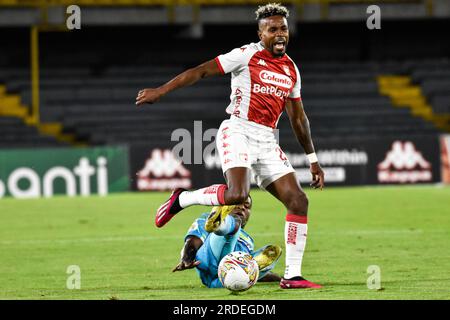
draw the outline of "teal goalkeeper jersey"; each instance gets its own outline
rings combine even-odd
[[[197,252],[196,256],[196,260],[201,262],[199,266],[197,266],[197,272],[201,279],[203,284],[211,288],[218,288],[223,286],[218,279],[218,266],[223,256],[217,257],[213,254],[213,250],[211,248],[211,234],[205,231],[205,223],[209,213],[203,213],[200,217],[195,220],[186,234],[185,239],[189,236],[195,236],[200,238],[203,242],[203,244]],[[253,255],[254,251],[254,241],[250,235],[241,228],[239,231],[239,237],[233,251],[241,251]]]
[[[205,229],[205,223],[209,214],[210,213],[202,213],[200,217],[195,220],[186,234],[185,239],[189,236],[196,236],[200,238],[203,242],[205,244],[209,235],[209,234]],[[241,251],[253,254],[254,250],[254,241],[252,237],[245,231],[241,227],[239,238],[235,247],[235,251]]]

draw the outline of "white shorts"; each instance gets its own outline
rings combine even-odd
[[[218,131],[216,140],[217,146],[217,150],[219,154],[224,175],[228,169],[238,167],[247,167],[251,170],[254,180],[260,188],[264,189],[270,184],[288,173],[295,172],[289,161],[277,142],[274,134],[275,130],[269,127],[232,116],[229,120],[223,121]]]

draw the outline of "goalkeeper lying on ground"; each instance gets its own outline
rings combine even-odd
[[[189,269],[196,267],[199,275],[203,284],[210,288],[218,288],[223,287],[218,278],[218,265],[223,257],[233,251],[242,251],[251,254],[257,262],[259,267],[259,281],[269,282],[270,281],[279,282],[282,278],[274,273],[270,272],[274,267],[280,256],[282,251],[280,247],[275,245],[268,245],[254,252],[254,242],[250,235],[243,230],[250,217],[252,200],[250,196],[243,205],[213,207],[210,214],[204,213],[198,218],[194,222],[185,236],[185,244],[181,252],[181,259],[179,263],[173,270],[174,272]]]

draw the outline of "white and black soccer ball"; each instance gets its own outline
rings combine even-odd
[[[250,254],[239,251],[235,251],[223,257],[218,268],[218,277],[223,286],[231,291],[236,292],[248,290],[251,287],[257,282],[259,274],[259,269],[257,263]]]

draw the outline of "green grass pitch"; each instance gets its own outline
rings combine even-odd
[[[321,290],[281,290],[277,283],[258,283],[248,291],[235,295],[224,289],[210,289],[203,287],[194,270],[172,273],[171,269],[177,264],[184,234],[192,222],[206,207],[192,207],[184,211],[161,230],[153,225],[155,210],[167,197],[168,193],[135,193],[117,194],[106,197],[73,198],[59,197],[51,199],[28,200],[0,199],[0,299],[273,299],[450,299],[450,188],[430,186],[399,187],[327,188],[322,191],[307,189],[310,205],[308,241],[303,266],[303,273],[306,278],[324,285]],[[283,237],[285,210],[269,193],[253,190],[252,194],[254,201],[253,213],[247,229],[255,240],[256,247],[271,243],[284,246]],[[69,265],[79,265],[81,272],[81,289],[69,290],[66,286]],[[370,275],[367,271],[369,265],[378,265],[381,271],[381,290],[368,289],[367,280]],[[274,271],[283,273],[284,255]]]

